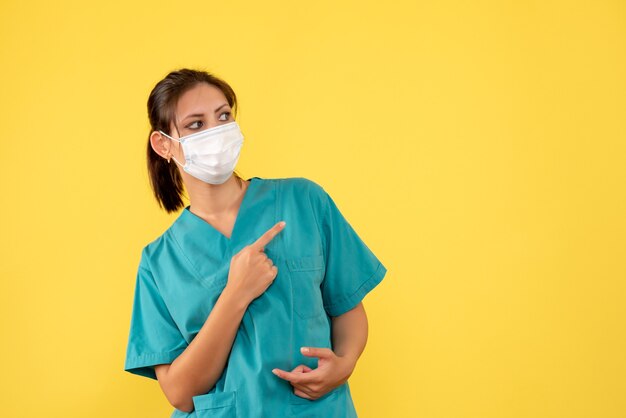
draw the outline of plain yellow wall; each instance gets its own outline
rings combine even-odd
[[[165,230],[176,217],[160,211],[149,187],[143,156],[149,128],[145,105],[152,86],[170,71],[184,66],[209,70],[231,83],[240,100],[239,122],[247,138],[237,169],[244,177],[309,177],[329,191],[349,221],[390,270],[383,283],[364,299],[370,323],[369,342],[350,381],[359,417],[479,418],[526,417],[626,417],[626,283],[626,4],[622,1],[471,1],[161,2],[3,1],[0,5],[1,238],[0,289],[2,417],[167,417],[172,410],[156,382],[123,372],[135,276],[141,248]]]

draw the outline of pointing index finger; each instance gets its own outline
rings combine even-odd
[[[255,248],[262,251],[267,244],[283,229],[286,224],[284,221],[280,221],[273,226],[269,229],[251,245]]]

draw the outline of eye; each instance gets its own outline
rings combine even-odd
[[[203,121],[197,120],[188,125],[187,126],[188,129],[197,129],[201,127],[202,126],[202,122]],[[198,123],[201,125],[199,126],[194,127],[195,123],[196,124]]]
[[[220,116],[220,119],[218,120],[228,120],[230,115],[230,112],[223,112]],[[228,115],[226,117],[226,119],[222,119],[221,117],[224,115]]]

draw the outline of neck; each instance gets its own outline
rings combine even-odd
[[[218,218],[226,216],[238,208],[248,186],[251,181],[242,180],[243,183],[241,187],[238,181],[234,174],[223,184],[217,185],[206,183],[189,175],[185,182],[186,188],[189,194],[190,202],[190,210],[197,215],[206,218]]]

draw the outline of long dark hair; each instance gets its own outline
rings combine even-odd
[[[169,73],[166,77],[157,83],[151,92],[147,104],[148,115],[151,128],[148,138],[147,149],[147,165],[151,186],[159,206],[169,213],[177,211],[185,206],[183,199],[184,184],[178,168],[156,153],[150,143],[150,134],[157,129],[171,135],[170,128],[171,122],[175,120],[175,108],[181,95],[198,84],[204,82],[219,88],[223,93],[235,116],[237,111],[237,99],[235,93],[229,84],[209,72],[184,68]],[[235,170],[234,174],[241,187],[243,182],[241,177]]]

